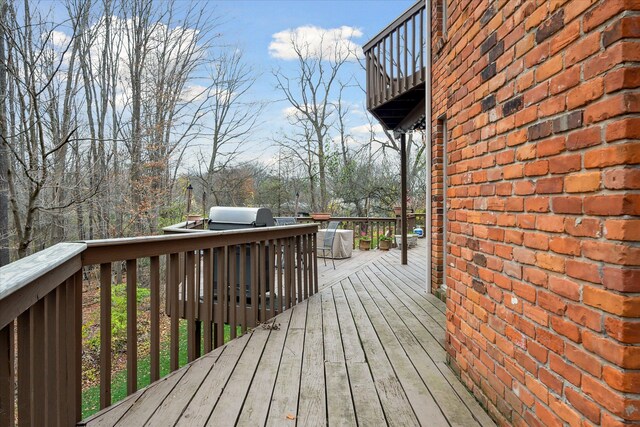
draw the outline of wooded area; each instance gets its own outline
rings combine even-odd
[[[373,129],[366,138],[351,133],[347,123],[353,108],[341,98],[346,87],[360,87],[364,96],[364,72],[352,73],[344,65],[360,61],[360,53],[343,50],[328,37],[320,52],[310,51],[305,41],[290,39],[296,53],[297,73],[261,69],[259,64],[249,64],[240,50],[224,37],[224,25],[208,3],[146,0],[66,0],[51,10],[28,0],[0,1],[0,266],[61,241],[156,234],[162,226],[181,221],[186,213],[185,189],[190,182],[194,188],[193,212],[202,214],[212,205],[267,206],[278,216],[299,212],[326,211],[342,215],[386,215],[399,201],[399,149],[390,133],[380,141]],[[258,73],[270,73],[279,99],[284,98],[293,109],[286,126],[270,138],[278,159],[271,163],[247,157],[261,125],[262,115],[276,100],[256,100],[250,94]],[[415,206],[424,206],[424,178],[423,137],[419,133],[410,138],[409,186]],[[196,145],[201,146],[196,166],[186,163],[185,153]]]

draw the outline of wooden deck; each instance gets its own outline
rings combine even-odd
[[[444,345],[445,329],[445,306],[441,301],[425,293],[425,250],[420,247],[409,251],[409,266],[399,266],[399,250],[358,255],[321,272],[321,282],[327,285],[316,295],[278,316],[271,322],[221,347],[85,421],[80,425],[99,426],[178,425],[183,426],[218,425],[376,425],[485,426],[494,424],[446,364]]]

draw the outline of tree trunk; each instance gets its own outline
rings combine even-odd
[[[9,188],[8,183],[9,153],[5,142],[0,139],[0,267],[6,265],[10,262],[9,243]],[[4,64],[6,64],[4,25],[6,18],[7,6],[4,1],[0,7],[0,135],[8,135],[7,128],[6,106],[5,101],[7,94],[7,73]]]

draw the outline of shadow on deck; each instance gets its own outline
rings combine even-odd
[[[445,339],[445,306],[441,301],[425,293],[425,249],[421,246],[409,252],[409,266],[400,266],[398,251],[364,253],[339,263],[335,271],[330,267],[320,270],[320,292],[243,336],[219,348],[115,405],[80,423],[88,426],[109,425],[270,425],[412,425],[451,426],[494,425],[491,420],[446,364]]]

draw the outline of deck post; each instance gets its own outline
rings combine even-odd
[[[407,247],[408,243],[407,232],[407,176],[406,141],[406,133],[402,132],[400,135],[401,149],[400,151],[401,155],[401,239],[402,243],[401,252],[401,264],[404,265],[408,264],[407,257]]]
[[[432,100],[431,93],[432,89],[431,82],[432,69],[431,48],[431,34],[432,30],[431,13],[431,7],[426,7],[426,34],[425,39],[428,41],[424,44],[426,48],[426,59],[424,68],[426,71],[425,102],[426,158],[426,208],[425,231],[427,246],[426,291],[429,295],[432,291],[432,221],[432,134],[433,130],[432,119]],[[443,273],[446,277],[446,256],[443,263],[445,267]],[[446,215],[446,206],[444,206],[444,215]],[[446,163],[442,166],[446,171]]]

